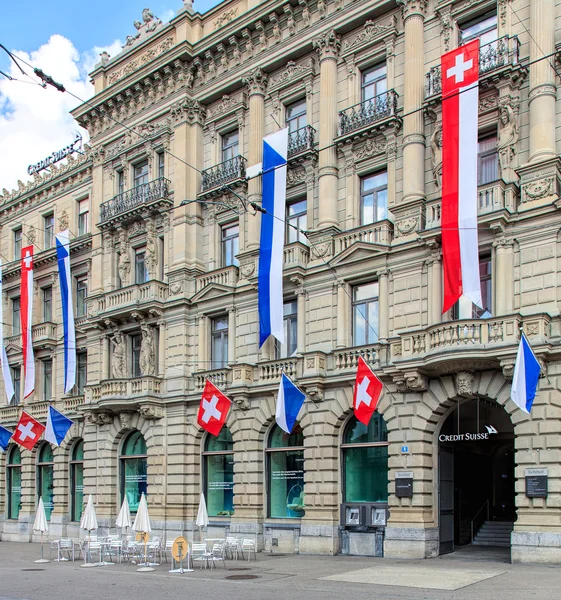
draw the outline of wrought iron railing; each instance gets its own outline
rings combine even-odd
[[[308,125],[290,133],[289,132],[288,141],[288,158],[306,151],[310,151],[314,149],[314,140],[316,131],[312,126]]]
[[[393,89],[388,91],[339,112],[339,123],[340,135],[344,135],[351,132],[373,124],[383,119],[397,115],[397,101],[398,95]]]
[[[520,44],[517,36],[510,36],[506,35],[496,40],[480,46],[479,55],[479,73],[480,77],[497,69],[510,65],[515,66],[519,61],[519,50]],[[442,90],[441,69],[440,64],[429,70],[426,76],[426,91],[427,97],[440,94]]]
[[[100,221],[103,222],[113,218],[120,214],[127,212],[142,205],[146,205],[163,198],[168,200],[170,192],[170,181],[162,177],[150,182],[139,185],[116,196],[112,199],[100,204]]]
[[[238,155],[229,160],[223,162],[208,169],[203,170],[202,175],[202,192],[224,185],[235,180],[245,178],[246,159],[242,156]]]

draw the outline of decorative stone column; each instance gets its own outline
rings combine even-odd
[[[161,377],[165,377],[166,365],[166,321],[163,319],[156,322],[159,328],[158,341],[158,363],[157,374]]]
[[[228,365],[234,365],[236,361],[236,347],[237,343],[236,328],[236,310],[234,306],[230,306],[228,309]]]
[[[349,308],[349,300],[347,290],[347,284],[344,282],[338,282],[336,286],[337,292],[337,300],[336,313],[338,317],[337,320],[337,331],[336,348],[344,348],[349,346],[349,323],[351,319],[348,308]]]
[[[198,321],[199,325],[198,340],[198,356],[200,361],[202,361],[195,370],[206,370],[210,369],[209,358],[210,360],[209,345],[209,321],[208,317],[204,315],[200,315]]]
[[[306,351],[305,335],[306,327],[306,297],[304,287],[302,286],[296,290],[297,300],[297,342],[296,353],[300,355]]]
[[[93,162],[92,175],[91,201],[90,206],[92,223],[99,223],[100,219],[100,206],[101,202],[104,197],[103,180],[103,163],[105,152],[101,146],[92,151],[92,160]],[[94,296],[104,291],[103,286],[103,248],[101,235],[92,235],[92,248],[91,255],[93,264],[91,282],[90,280],[91,289],[89,295]]]
[[[428,325],[430,326],[441,322],[442,294],[441,254],[439,248],[434,248],[431,253],[430,257],[426,260],[427,270],[427,301]]]
[[[109,379],[109,360],[110,342],[108,333],[103,333],[100,340],[101,342],[101,379],[104,380]]]
[[[495,301],[493,314],[497,316],[509,314],[513,312],[514,300],[514,270],[513,241],[508,239],[502,234],[497,237],[493,243],[495,250],[495,271],[492,277]]]
[[[378,271],[379,297],[378,301],[379,303],[379,312],[378,337],[380,342],[386,342],[389,335],[389,272],[386,268]]]
[[[338,181],[337,156],[334,140],[337,135],[338,120],[337,103],[337,61],[341,45],[341,38],[332,30],[327,32],[321,37],[313,41],[313,46],[319,54],[320,64],[320,98],[319,139],[319,195],[320,201],[318,207],[319,216],[318,229],[338,228],[339,223],[337,213]]]

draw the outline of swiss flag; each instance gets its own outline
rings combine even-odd
[[[222,427],[226,420],[231,404],[230,399],[221,392],[211,381],[207,379],[201,399],[197,420],[198,424],[204,429],[213,435],[218,436]]]
[[[377,404],[383,388],[382,382],[373,372],[363,359],[359,357],[353,400],[353,405],[355,417],[364,425],[368,425],[372,415],[376,409]]]
[[[23,411],[13,434],[12,439],[28,450],[32,450],[34,446],[45,430],[45,426],[40,423],[35,419],[24,411]]]

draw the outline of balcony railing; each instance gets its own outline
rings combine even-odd
[[[390,245],[393,235],[393,226],[390,221],[385,220],[362,226],[339,234],[335,238],[336,253],[342,252],[357,242],[386,245]]]
[[[301,374],[299,371],[299,364],[302,359],[295,357],[289,357],[287,358],[259,363],[259,378],[261,382],[279,381],[283,372],[288,376],[292,378],[297,378]]]
[[[231,368],[224,368],[220,369],[216,369],[194,373],[195,385],[197,391],[204,389],[207,379],[211,381],[216,386],[223,389],[231,382]]]
[[[100,205],[100,222],[105,222],[117,216],[130,211],[139,207],[148,205],[160,199],[169,199],[170,189],[170,181],[162,177],[153,181],[139,185],[116,196],[111,200],[105,202]]]
[[[213,284],[217,284],[230,287],[235,287],[238,280],[238,267],[232,265],[224,268],[212,271],[196,277],[196,292],[200,291],[209,285]]]
[[[202,192],[221,186],[239,179],[245,179],[246,160],[243,156],[239,155],[231,159],[223,162],[208,169],[203,170],[202,175]]]
[[[379,343],[374,345],[360,346],[347,348],[340,350],[335,350],[333,353],[334,364],[333,366],[335,370],[341,370],[356,369],[360,356],[369,364],[373,364],[381,359],[379,355],[382,346]]]
[[[340,135],[344,135],[376,123],[387,118],[397,116],[397,103],[398,95],[393,89],[388,91],[339,112],[339,123]]]
[[[506,35],[496,40],[480,46],[479,55],[479,72],[480,78],[486,74],[509,65],[514,66],[519,63],[519,50],[520,44],[517,36],[510,36]],[[440,64],[431,68],[426,76],[426,93],[427,97],[441,94],[442,90],[441,69]]]
[[[284,247],[284,264],[285,268],[298,267],[304,268],[308,265],[310,257],[310,251],[309,247],[301,242],[295,242]]]
[[[129,309],[133,310],[143,304],[156,302],[161,303],[167,299],[168,295],[168,284],[157,281],[150,281],[144,284],[137,284],[107,293],[101,298],[92,298],[87,300],[94,303],[96,315],[106,312],[125,309]]]
[[[315,135],[316,131],[312,126],[308,125],[290,133],[288,137],[288,158],[291,158],[296,155],[305,152],[314,150]]]
[[[161,379],[157,377],[149,376],[127,379],[111,379],[103,381],[101,383],[98,399],[103,401],[107,398],[112,398],[123,397],[128,398],[136,396],[143,396],[149,394],[158,396],[161,392]]]

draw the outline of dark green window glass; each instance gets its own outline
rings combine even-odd
[[[367,427],[354,418],[347,426],[343,440],[344,493],[343,492],[343,502],[388,502],[388,457],[387,428],[381,416],[376,412]]]
[[[37,500],[42,497],[43,501],[47,520],[50,521],[52,511],[54,507],[54,460],[51,446],[47,442],[40,447],[37,466]]]
[[[83,440],[76,442],[73,448],[70,466],[71,492],[71,521],[80,521],[83,507],[83,470],[84,448]]]
[[[124,442],[121,457],[121,499],[126,495],[131,512],[137,512],[142,493],[147,494],[147,450],[145,440],[141,433],[137,431],[131,434]]]
[[[21,503],[21,452],[17,447],[13,447],[9,455],[7,469],[8,506],[8,519],[18,520]]]
[[[303,434],[300,426],[296,424],[291,435],[287,434],[276,425],[270,435],[267,455],[268,487],[268,516],[274,518],[300,518],[305,515],[304,492],[304,463]]]
[[[233,442],[229,429],[224,426],[218,436],[207,436],[205,451],[203,455],[204,467],[205,495],[209,516],[229,516],[234,514],[234,500],[233,487],[234,465]]]

